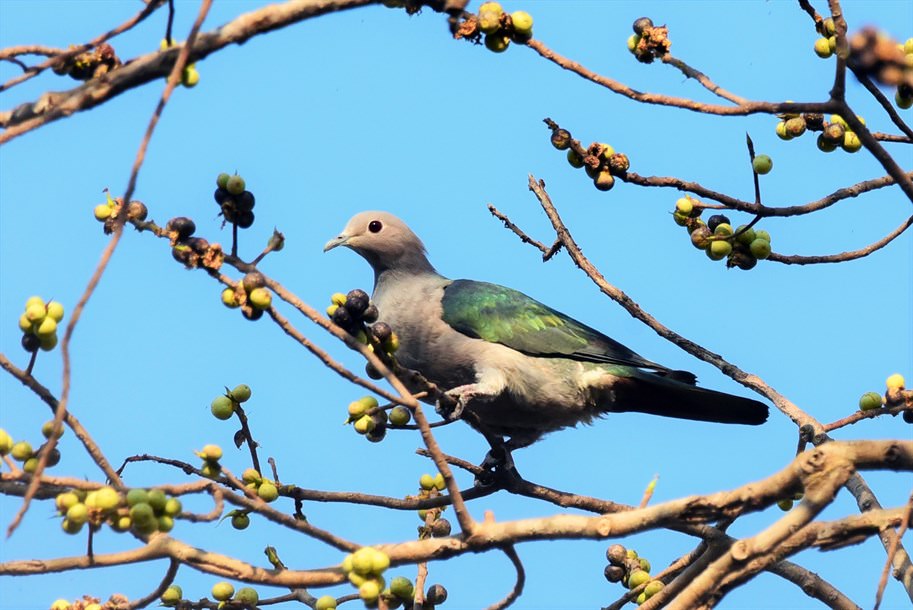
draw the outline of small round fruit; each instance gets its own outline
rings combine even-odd
[[[391,593],[400,599],[406,601],[413,599],[414,595],[414,587],[412,583],[408,578],[401,576],[396,576],[390,582],[390,589]]]
[[[511,18],[515,32],[521,35],[531,35],[533,27],[533,17],[526,11],[519,10],[511,13]]]
[[[650,561],[643,557],[639,557],[638,559],[641,569],[647,572],[650,572],[651,568],[651,566]]]
[[[830,57],[834,53],[831,49],[829,39],[824,37],[821,37],[816,40],[814,44],[814,50],[817,55],[822,58],[826,58]]]
[[[371,573],[377,575],[382,574],[390,565],[390,560],[388,555],[381,551],[372,548],[371,559]]]
[[[378,401],[372,396],[365,396],[349,404],[348,409],[349,416],[350,415],[352,419],[359,418],[367,413],[371,410],[377,408],[379,405]]]
[[[372,417],[368,415],[363,415],[354,421],[354,428],[357,433],[362,434],[366,434],[375,429],[376,423]]]
[[[629,52],[634,53],[641,39],[641,36],[637,34],[633,34],[628,37],[626,44]]]
[[[256,590],[250,587],[243,587],[236,592],[234,599],[234,601],[251,606],[256,605],[259,601],[259,595]]]
[[[750,245],[750,243],[756,239],[756,233],[753,228],[749,228],[745,225],[740,225],[735,232],[736,237],[736,241],[744,245]]]
[[[653,580],[648,583],[643,592],[648,599],[656,594],[664,588],[664,583],[659,580]]]
[[[35,330],[35,334],[40,338],[45,338],[55,334],[57,329],[57,323],[52,317],[46,316],[41,322]]]
[[[828,36],[832,36],[835,34],[836,30],[835,24],[833,18],[828,18],[823,20],[821,24],[821,28],[823,33]]]
[[[236,174],[229,177],[225,184],[225,190],[232,195],[240,195],[246,188],[245,180],[239,175]]]
[[[509,37],[503,35],[498,33],[493,33],[489,34],[486,34],[484,41],[486,48],[493,52],[498,53],[504,52],[508,48],[510,41]]]
[[[234,595],[234,587],[229,582],[222,581],[215,584],[212,588],[211,593],[214,599],[218,601],[227,601]]]
[[[699,249],[707,249],[710,244],[710,235],[712,234],[708,226],[702,225],[693,230],[690,234],[691,241],[694,246]]]
[[[400,405],[395,407],[390,411],[389,416],[390,423],[394,425],[407,425],[411,419],[411,411],[406,407]]]
[[[419,482],[420,486],[423,490],[430,490],[434,488],[434,477],[431,475],[426,473],[421,475]]]
[[[174,526],[174,520],[172,516],[166,515],[162,515],[157,518],[157,530],[164,533],[170,532]]]
[[[641,591],[638,595],[634,600],[634,604],[640,605],[646,602],[647,597],[645,591]]]
[[[715,232],[716,228],[721,224],[731,224],[727,216],[720,214],[716,214],[707,219],[707,225],[711,232]]]
[[[64,492],[55,497],[55,504],[59,511],[63,514],[72,506],[80,502],[79,497],[73,492]]]
[[[82,503],[76,503],[68,509],[65,516],[72,523],[78,525],[84,524],[88,519],[88,507]]]
[[[33,303],[27,307],[24,316],[33,324],[39,324],[47,317],[47,310],[44,304]]]
[[[769,257],[771,253],[771,246],[769,241],[758,236],[749,244],[749,249],[751,253],[756,259],[763,260]]]
[[[709,245],[708,254],[713,260],[720,260],[729,255],[732,250],[732,246],[728,241],[722,240],[715,240]]]
[[[155,522],[155,515],[151,506],[147,503],[143,502],[135,505],[130,508],[129,514],[134,524],[147,524],[151,522]]]
[[[127,506],[132,507],[140,503],[148,503],[148,491],[141,488],[133,488],[128,491],[126,496]]]
[[[632,571],[628,579],[628,585],[629,589],[633,589],[650,581],[651,579],[649,573],[641,569],[637,569]]]
[[[19,328],[22,332],[27,333],[31,333],[33,329],[32,322],[28,318],[24,312],[19,318],[18,323]]]
[[[71,610],[71,605],[69,601],[65,599],[57,599],[50,605],[50,610]]]
[[[694,208],[693,202],[690,198],[686,197],[681,197],[676,202],[676,211],[680,213],[685,216],[690,216]]]
[[[14,445],[13,439],[6,430],[0,428],[0,457],[9,454],[12,449]]]
[[[856,133],[851,131],[846,131],[844,135],[844,140],[842,147],[846,152],[853,153],[859,151],[862,147],[862,143]]]
[[[824,134],[819,134],[816,140],[816,144],[818,149],[823,152],[828,153],[835,151],[837,147],[837,145],[827,140]]]
[[[233,528],[239,530],[243,530],[247,528],[250,524],[250,518],[248,514],[241,512],[232,516],[231,520],[231,524]]]
[[[102,222],[106,220],[114,214],[114,210],[107,204],[97,204],[93,210],[94,216],[98,221]]]
[[[717,224],[713,231],[714,235],[727,237],[732,235],[734,232],[731,225],[725,222]]]
[[[113,510],[119,506],[121,501],[121,496],[115,489],[109,486],[105,486],[95,491],[95,507],[103,511],[109,511]]]
[[[377,581],[370,579],[372,580],[367,580],[359,586],[359,597],[367,603],[371,603],[377,600],[380,594],[380,587]]]
[[[177,515],[181,513],[182,508],[182,504],[180,500],[176,498],[172,497],[167,499],[163,510],[164,514],[172,517]]]
[[[166,225],[166,231],[177,233],[177,240],[185,240],[193,235],[196,229],[195,224],[190,218],[184,217],[175,217],[168,221]]]
[[[21,344],[24,350],[29,353],[33,353],[37,352],[41,345],[41,341],[36,335],[29,333],[22,335]]]
[[[567,156],[568,163],[575,168],[580,168],[584,166],[583,157],[574,150],[572,149],[568,149]]]
[[[788,132],[786,128],[786,121],[781,121],[776,125],[775,132],[778,137],[783,140],[789,140],[793,138]]]
[[[437,473],[433,478],[433,482],[434,488],[439,491],[443,491],[446,487],[446,481],[441,473]]]
[[[252,483],[258,485],[262,482],[262,478],[260,472],[253,468],[246,468],[242,474],[242,481],[246,484],[250,484]]]
[[[866,392],[859,398],[859,410],[866,411],[881,408],[883,399],[881,395],[876,392]]]
[[[551,138],[551,142],[554,147],[559,150],[564,150],[568,149],[571,143],[572,136],[566,129],[557,129],[553,131]]]
[[[78,523],[74,523],[65,518],[62,522],[61,526],[64,532],[68,534],[77,534],[82,528],[84,524]]]
[[[267,309],[271,306],[271,294],[266,288],[256,288],[250,292],[248,299],[252,306],[258,309],[264,310]]]
[[[238,301],[237,296],[233,288],[225,288],[221,294],[221,300],[223,304],[227,307],[232,309],[240,306],[240,302]]]
[[[770,243],[771,239],[769,232],[765,230],[755,230],[755,238],[764,240]]]
[[[494,34],[500,27],[501,9],[496,10],[480,10],[478,20],[479,28],[483,34]]]
[[[788,498],[777,501],[777,505],[782,511],[787,512],[792,509],[794,503],[792,499]]]
[[[218,419],[223,420],[227,420],[231,418],[234,412],[234,402],[227,396],[221,395],[212,400],[211,406],[211,413]]]
[[[593,180],[596,188],[601,191],[609,191],[614,187],[615,179],[611,172],[606,170],[602,170],[597,174]]]
[[[268,503],[276,500],[279,496],[278,488],[271,482],[267,481],[263,481],[258,488],[257,492],[259,497]]]
[[[770,172],[773,166],[772,160],[768,155],[762,154],[755,157],[752,162],[752,165],[754,172],[760,175],[764,175]]]
[[[228,181],[231,177],[231,175],[223,172],[218,175],[216,183],[218,188],[225,190],[227,186]]]
[[[645,29],[650,28],[654,25],[652,21],[649,17],[642,17],[635,20],[632,25],[633,31],[638,35],[642,35]]]
[[[26,441],[19,441],[11,446],[10,454],[15,460],[23,462],[34,456],[34,452],[30,443]]]
[[[205,460],[214,462],[219,460],[223,457],[223,452],[220,446],[213,444],[207,444],[202,449],[198,455]]]
[[[49,351],[53,350],[56,346],[58,342],[58,337],[56,333],[39,337],[39,347],[44,351]]]
[[[899,373],[895,373],[888,377],[886,381],[886,385],[889,390],[903,390],[905,386],[905,380],[903,376]]]
[[[436,605],[442,604],[447,600],[448,593],[445,587],[439,584],[434,584],[428,588],[425,597],[429,604]]]
[[[180,586],[176,585],[170,585],[161,596],[160,600],[163,605],[170,606],[177,605],[177,603],[181,601],[183,597],[183,592]]]
[[[195,87],[198,84],[200,77],[199,73],[194,66],[186,66],[182,73],[181,83],[184,87],[191,88]]]
[[[46,439],[50,439],[52,436],[59,439],[64,434],[64,430],[61,424],[58,424],[57,428],[55,429],[53,420],[49,420],[42,425],[42,434]]]
[[[895,102],[898,107],[902,109],[908,109],[913,107],[913,96],[909,95],[904,95],[904,91],[898,88],[895,94]]]
[[[333,596],[329,595],[325,595],[317,599],[315,606],[315,610],[336,610],[337,606],[337,601]]]
[[[60,322],[64,316],[64,306],[60,303],[56,301],[50,301],[47,305],[46,309],[48,317],[52,319],[56,322]]]
[[[804,134],[807,128],[806,120],[800,116],[801,117],[795,117],[790,119],[785,122],[785,128],[788,135],[792,138],[798,137]]]
[[[238,384],[231,392],[231,397],[239,403],[243,403],[250,399],[252,392],[251,388],[245,384]]]

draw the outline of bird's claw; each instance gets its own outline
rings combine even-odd
[[[521,478],[515,466],[511,453],[508,448],[503,445],[499,447],[494,447],[488,452],[480,465],[481,472],[475,476],[475,483],[480,486],[490,486],[496,484],[506,488],[508,482],[512,480],[516,480]]]

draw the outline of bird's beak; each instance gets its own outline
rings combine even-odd
[[[343,233],[327,242],[324,247],[323,251],[326,252],[330,250],[339,246],[345,245],[349,238],[347,234]]]

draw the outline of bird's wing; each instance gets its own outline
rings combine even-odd
[[[444,321],[455,329],[469,336],[504,345],[528,355],[540,357],[561,357],[587,361],[644,368],[665,372],[667,368],[647,360],[613,339],[515,290],[489,283],[467,280],[455,280],[446,287],[442,301]]]

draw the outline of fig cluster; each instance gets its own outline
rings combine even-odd
[[[887,390],[884,397],[885,404],[890,407],[905,405],[906,409],[902,413],[903,420],[907,423],[913,423],[913,390],[906,389],[904,377],[900,373],[895,373],[888,377],[886,381]]]
[[[212,444],[207,444],[199,451],[194,453],[203,460],[200,470],[202,474],[208,478],[217,478],[221,473],[221,466],[219,461],[224,454],[220,446]]]
[[[0,427],[0,456],[8,455],[17,461],[22,463],[22,469],[26,472],[31,474],[37,471],[39,460],[45,453],[49,452],[46,463],[47,468],[55,466],[60,462],[61,455],[56,446],[52,449],[48,448],[48,444],[44,443],[35,449],[31,443],[25,440],[15,441],[7,431]],[[59,438],[63,435],[63,428],[59,426],[55,429],[53,420],[45,423],[42,427],[42,433],[46,439]]]
[[[364,290],[354,289],[347,294],[335,293],[331,296],[331,304],[327,307],[326,312],[333,322],[344,330],[358,341],[366,345],[385,362],[391,362],[394,354],[399,349],[399,338],[390,326],[386,323],[377,321],[379,313],[375,305],[371,303],[370,298]],[[366,366],[367,374],[375,379],[382,378],[380,374],[369,362]]]
[[[55,348],[58,342],[58,324],[62,321],[65,311],[62,304],[53,300],[46,302],[40,296],[32,296],[26,300],[24,312],[19,317],[18,325],[23,334],[21,341],[22,346],[28,353],[34,353],[40,350],[49,351]]]
[[[382,575],[390,564],[390,559],[386,554],[372,547],[363,547],[346,556],[342,563],[342,569],[346,574],[349,580],[358,590],[359,597],[370,607],[376,606],[379,598],[386,586],[386,582]]]
[[[913,87],[913,42],[909,41],[899,44],[887,34],[870,27],[865,27],[848,38],[849,50],[847,65],[858,74],[864,74],[882,85],[894,87],[904,85],[907,92]]]
[[[647,559],[639,556],[635,550],[626,548],[620,544],[613,544],[606,550],[606,556],[608,563],[604,571],[605,578],[611,583],[619,583],[631,590],[644,586],[633,602],[639,605],[643,604],[646,600],[655,595],[664,588],[663,582],[650,576],[651,565]]]
[[[259,601],[259,595],[257,591],[250,587],[242,587],[236,591],[233,585],[226,581],[220,581],[213,585],[211,589],[211,595],[216,601],[220,602],[219,607],[225,604],[230,603],[238,607],[253,608]]]
[[[895,102],[898,107],[902,109],[910,109],[913,105],[913,83],[908,75],[913,72],[913,38],[908,38],[903,45],[898,45],[898,48],[904,52],[904,62],[907,67],[908,77],[905,81],[897,84],[897,88],[895,92]]]
[[[573,168],[583,168],[588,176],[592,179],[595,187],[601,191],[607,191],[614,187],[616,177],[624,177],[631,166],[627,154],[617,152],[610,144],[595,142],[581,153],[574,145],[570,133],[562,129],[554,129],[552,134],[551,141],[554,147],[559,150],[567,150],[567,161]]]
[[[183,70],[181,78],[181,85],[187,88],[192,88],[198,84],[200,77],[199,73],[196,68],[194,63],[188,63]],[[177,45],[172,41],[170,45],[168,39],[163,39],[160,44],[160,50],[165,50]]]
[[[132,488],[123,495],[112,487],[107,486],[96,490],[88,491],[76,489],[59,494],[56,498],[56,505],[59,515],[63,517],[62,528],[66,533],[76,534],[87,524],[95,532],[106,522],[112,530],[119,532],[131,531],[143,535],[148,535],[158,531],[170,532],[174,525],[174,518],[183,510],[179,499],[169,496],[159,489]]]
[[[836,29],[833,18],[827,18],[818,23],[816,27],[821,37],[816,40],[813,47],[817,56],[824,59],[831,57],[836,51],[836,39],[835,35]]]
[[[247,488],[254,490],[261,499],[268,503],[275,501],[279,496],[279,490],[276,481],[271,480],[261,476],[260,472],[253,468],[247,468],[242,475],[242,480]],[[243,529],[247,527],[245,523],[246,512],[242,518],[237,513],[232,516],[232,525],[237,529]]]
[[[436,537],[445,537],[450,535],[452,527],[449,521],[442,517],[444,507],[424,509],[418,509],[418,516],[422,523],[418,530],[419,538]],[[416,498],[421,499],[431,498],[439,495],[446,487],[445,479],[441,473],[437,473],[433,476],[427,473],[422,475],[419,480],[419,491]]]
[[[68,75],[77,80],[89,80],[107,73],[122,65],[121,60],[117,57],[113,47],[107,43],[103,43],[94,48],[62,60],[57,61],[52,67],[53,72],[59,75]]]
[[[111,595],[107,601],[103,605],[100,598],[89,595],[83,595],[81,599],[75,600],[71,602],[63,598],[55,600],[50,606],[50,610],[108,610],[112,608],[128,607],[129,601],[125,596],[116,593]]]
[[[352,424],[355,431],[371,442],[380,442],[385,438],[388,421],[387,411],[379,408],[378,400],[371,396],[365,396],[348,404],[348,414],[345,424]]]
[[[243,229],[249,228],[254,222],[255,197],[246,187],[246,181],[237,174],[220,173],[217,179],[217,188],[214,193],[214,199],[220,207],[220,214],[224,217],[225,221]]]
[[[484,39],[484,44],[486,48],[495,53],[501,53],[507,50],[511,42],[519,44],[525,44],[532,38],[533,18],[528,12],[520,10],[507,14],[499,2],[485,2],[480,5],[478,15],[470,14],[462,21],[452,25],[455,38],[465,38],[477,43]]]
[[[649,17],[641,17],[633,22],[632,26],[634,33],[627,39],[627,47],[637,60],[643,63],[651,63],[656,59],[660,59],[668,53],[671,47],[671,41],[668,37],[668,29],[665,25],[661,26],[655,26]]]
[[[224,259],[224,255],[219,244],[212,244],[204,238],[194,236],[196,229],[194,221],[186,217],[176,217],[169,220],[166,224],[164,231],[171,241],[173,258],[189,269],[200,267],[216,270],[220,267]]]
[[[271,293],[267,287],[267,280],[260,272],[254,271],[245,275],[235,287],[226,287],[221,294],[222,303],[230,309],[240,308],[243,316],[247,319],[253,321],[260,319],[263,315],[264,311],[270,308],[272,304],[272,298]]]
[[[703,250],[711,260],[725,260],[728,268],[737,267],[744,270],[749,270],[755,267],[758,261],[768,258],[771,253],[771,238],[767,231],[754,229],[744,224],[734,229],[726,215],[716,214],[710,217],[706,222],[700,218],[704,208],[698,201],[689,196],[677,200],[673,216],[673,220],[688,231],[693,245],[697,248]]]
[[[226,392],[213,399],[210,406],[212,415],[218,419],[223,420],[229,420],[235,412],[240,406],[240,404],[250,399],[252,392],[251,387],[245,384],[241,384],[229,391],[226,387]]]
[[[93,213],[96,220],[103,223],[104,234],[110,234],[115,230],[117,217],[123,204],[123,198],[112,198],[109,193],[106,193],[106,201],[95,206]],[[127,220],[136,223],[140,223],[146,220],[148,213],[148,208],[141,201],[133,200],[127,205]]]

